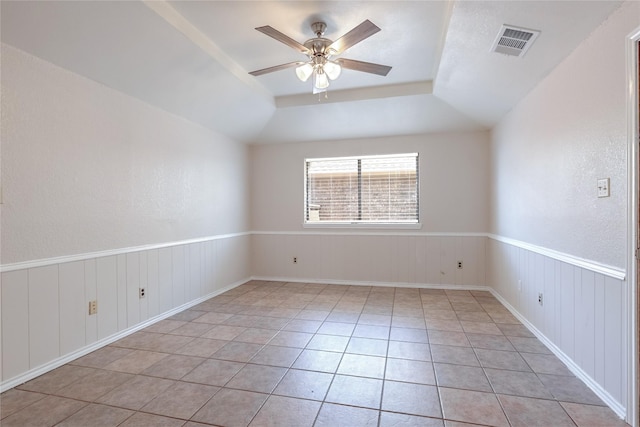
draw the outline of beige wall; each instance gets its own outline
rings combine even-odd
[[[304,158],[385,154],[418,152],[420,156],[420,220],[422,224],[421,232],[487,232],[489,223],[488,199],[489,195],[489,136],[487,132],[439,134],[391,137],[370,139],[289,144],[257,145],[251,147],[251,228],[256,231],[303,231]]]
[[[610,17],[502,120],[492,133],[492,231],[497,234],[612,266],[625,268],[626,264],[627,236],[626,220],[627,210],[627,93],[625,53],[625,37],[640,24],[640,2],[632,1],[624,5]],[[611,178],[611,198],[597,198],[597,178]]]
[[[50,64],[6,45],[2,45],[2,182],[4,203],[2,207],[2,264],[6,264],[143,245],[169,242],[248,230],[248,156],[246,147],[207,129]]]

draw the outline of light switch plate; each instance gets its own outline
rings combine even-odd
[[[601,178],[603,179],[598,179],[597,184],[598,192],[598,196],[599,198],[608,197],[610,196],[610,179],[608,178]]]

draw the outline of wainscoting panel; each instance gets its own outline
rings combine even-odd
[[[159,261],[158,270],[159,271],[158,276],[159,310],[160,313],[170,310],[173,305],[172,290],[173,289],[172,248],[162,248],[158,250],[158,257]]]
[[[77,327],[85,328],[86,319],[85,316],[85,292],[84,269],[84,261],[64,263],[59,266],[59,287],[60,309],[60,354],[70,353],[83,347],[86,343],[86,338],[85,334],[74,333],[74,329]]]
[[[11,378],[29,370],[29,301],[28,270],[19,270],[5,273],[2,276],[1,302],[2,326],[2,372],[3,378]]]
[[[252,272],[255,277],[288,278],[297,280],[312,279],[316,281],[347,282],[369,282],[373,284],[410,284],[485,286],[486,257],[485,250],[486,235],[463,235],[357,233],[297,233],[257,232],[252,235]],[[463,267],[459,270],[457,262],[463,262]],[[294,256],[298,262],[293,262]]]
[[[630,375],[627,371],[629,347],[626,337],[627,325],[626,282],[622,273],[605,274],[597,264],[591,269],[570,263],[512,244],[489,238],[487,244],[489,266],[487,276],[488,283],[511,309],[579,376],[620,415],[624,415],[627,398],[628,382]],[[542,304],[537,301],[541,292]]]
[[[84,260],[85,268],[85,296],[88,301],[97,300],[97,274],[96,259]],[[86,344],[91,344],[97,342],[98,338],[98,319],[96,315],[88,316],[88,306],[87,311],[85,327],[85,338]],[[98,306],[98,314],[100,311],[100,303]]]
[[[235,285],[245,282],[251,276],[249,247],[251,238],[247,232],[235,235],[216,236],[187,243],[167,244],[157,247],[125,249],[122,253],[92,254],[80,260],[77,255],[67,262],[62,259],[36,261],[36,266],[30,267],[3,266],[1,286],[2,372],[0,390],[8,389],[136,330],[169,315],[179,308],[185,308]],[[97,315],[89,315],[90,300],[98,300]],[[139,290],[145,287],[145,297],[140,299]]]
[[[60,352],[60,339],[59,318],[60,314],[58,276],[58,265],[33,268],[28,272],[29,278],[28,290],[29,300],[29,366],[37,366],[45,363],[59,356]]]

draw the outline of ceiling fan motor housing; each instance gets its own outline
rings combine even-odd
[[[329,56],[333,53],[327,49],[334,41],[324,38],[312,38],[314,39],[307,40],[304,44],[305,47],[309,49],[309,52],[306,54],[311,58],[321,56]]]
[[[333,42],[332,40],[322,37],[326,29],[326,23],[322,22],[316,22],[311,25],[312,31],[316,34],[316,38],[309,39],[303,44],[309,51],[307,54],[310,59],[321,57],[327,59],[336,52],[331,52],[328,48]]]

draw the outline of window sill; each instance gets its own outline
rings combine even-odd
[[[403,224],[373,224],[351,223],[302,223],[303,228],[328,229],[406,229],[415,230],[423,228],[421,223]]]

